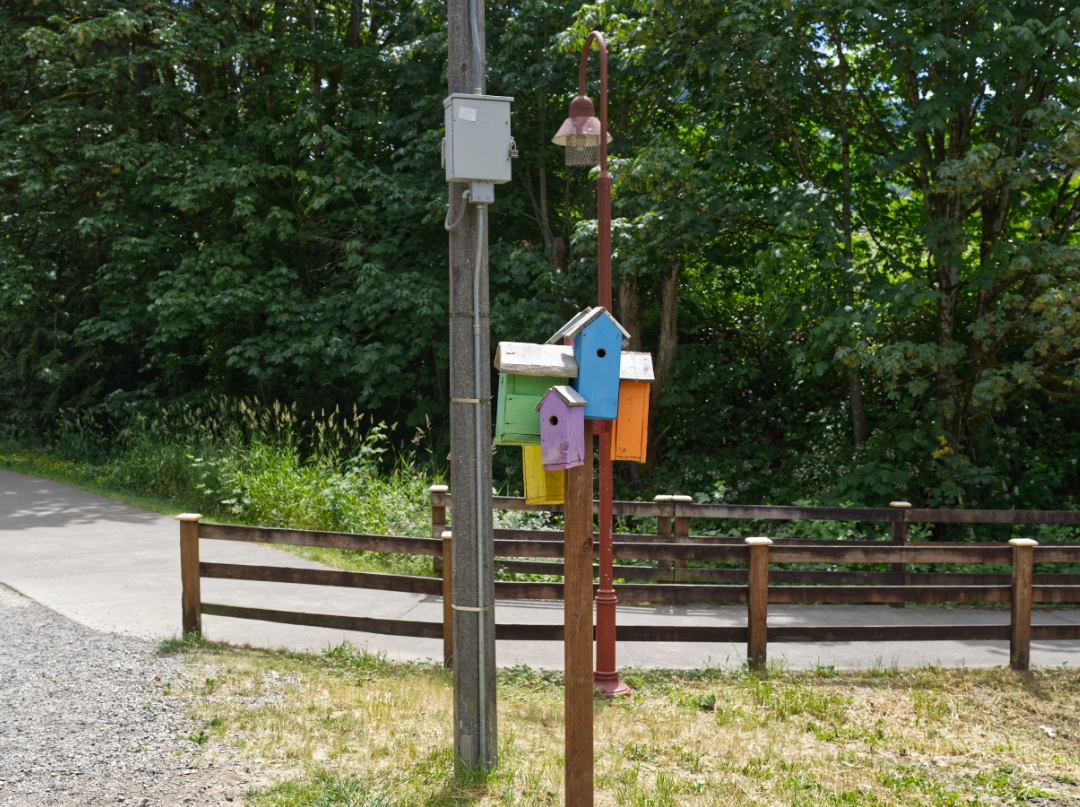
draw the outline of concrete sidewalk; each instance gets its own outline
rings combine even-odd
[[[179,525],[174,519],[134,508],[57,483],[0,470],[0,582],[81,624],[100,630],[151,638],[172,637],[180,633]],[[442,599],[402,593],[224,580],[203,580],[203,601],[277,609],[440,622]],[[828,665],[840,667],[943,666],[994,666],[1008,664],[1008,642],[920,642],[769,644],[769,660],[800,668]],[[347,632],[207,616],[203,623],[208,638],[252,645],[316,651],[345,640],[400,660],[442,658],[441,641]],[[770,625],[1008,624],[1008,609],[862,606],[771,606]],[[741,665],[746,649],[743,645],[629,642],[618,645],[618,665],[692,668],[707,664],[729,667]],[[745,625],[746,609],[742,606],[661,606],[653,608],[619,607],[619,624]],[[317,564],[271,548],[234,542],[203,540],[200,553],[205,561],[318,568]],[[524,664],[561,669],[563,657],[561,642],[498,642],[498,665]],[[497,605],[498,623],[562,623],[561,602],[505,602]],[[1080,642],[1035,642],[1032,647],[1033,666],[1080,665]],[[1036,623],[1080,622],[1080,610],[1037,611]]]

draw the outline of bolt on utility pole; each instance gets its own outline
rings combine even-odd
[[[487,237],[484,206],[469,203],[462,197],[470,183],[450,182],[448,221],[462,220],[449,234],[450,291],[449,296],[450,342],[451,450],[453,610],[454,748],[458,768],[490,769],[497,761],[497,737],[495,671],[494,568],[493,561],[490,374]],[[448,0],[448,94],[484,92],[484,0]],[[474,270],[479,272],[479,338],[474,333]]]

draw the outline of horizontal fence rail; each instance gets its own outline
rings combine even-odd
[[[646,605],[748,604],[747,626],[616,626],[617,641],[747,643],[750,664],[764,665],[766,642],[839,642],[872,641],[1009,640],[1013,666],[1027,668],[1031,641],[1080,640],[1080,625],[1031,625],[1031,605],[1080,603],[1080,574],[1032,574],[1035,563],[1080,563],[1080,545],[1039,546],[1026,538],[1003,543],[914,543],[906,540],[907,523],[975,524],[1080,524],[1080,511],[926,510],[907,508],[843,508],[701,505],[666,496],[652,502],[614,502],[615,515],[657,518],[656,534],[615,533],[614,547],[616,590],[620,603]],[[437,485],[431,489],[432,538],[424,538],[206,524],[195,514],[180,515],[184,632],[201,631],[202,614],[391,635],[444,639],[444,654],[449,660],[451,647],[449,492]],[[201,602],[201,578],[355,588],[409,593],[445,599],[442,623],[283,611]],[[874,604],[941,603],[1011,603],[1010,623],[998,625],[816,626],[767,625],[767,604],[817,603]],[[205,562],[199,561],[199,539],[431,556],[436,577]],[[893,541],[843,541],[808,538],[758,539],[690,535],[690,519],[791,520],[892,523]],[[562,576],[563,536],[562,531],[497,528],[495,534],[496,567],[510,573]],[[495,581],[496,600],[562,600],[562,582],[519,582]],[[497,640],[561,641],[562,625],[496,624]],[[1011,572],[908,572],[912,564],[967,566],[987,564],[1010,567]],[[494,497],[494,509],[562,512],[562,506],[533,506],[516,497]],[[838,569],[834,567],[875,565],[889,570]],[[690,562],[732,565],[719,568],[692,568]],[[831,568],[774,568],[783,565],[826,565]]]
[[[1080,511],[1050,510],[956,510],[904,508],[853,508],[839,507],[703,504],[662,500],[669,497],[658,497],[661,501],[647,502],[614,501],[613,515],[653,517],[674,517],[745,520],[791,520],[896,523],[1027,524],[1080,524]],[[562,505],[530,505],[521,497],[493,497],[493,510],[563,513]],[[430,494],[433,507],[448,508],[452,506],[451,493],[437,489]],[[593,502],[593,512],[598,515],[598,501]]]

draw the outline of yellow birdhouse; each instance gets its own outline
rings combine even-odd
[[[540,445],[528,445],[522,446],[526,504],[556,505],[564,503],[565,475],[565,470],[547,471],[543,468],[542,457],[542,450]]]

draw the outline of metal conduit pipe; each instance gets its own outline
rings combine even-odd
[[[469,5],[469,13],[472,37],[474,70],[474,94],[483,95],[482,59],[482,55],[478,30],[476,0],[470,0]]]
[[[477,246],[473,282],[474,392],[476,403],[474,407],[475,461],[477,591],[479,718],[479,752],[477,760],[486,759],[485,650],[485,637],[484,633],[485,615],[484,590],[485,578],[484,547],[485,526],[482,457],[484,458],[482,424],[482,401],[485,397],[481,389],[481,354],[480,283],[485,233],[486,204],[480,203],[475,205],[477,210]],[[476,42],[474,17],[474,43]]]

